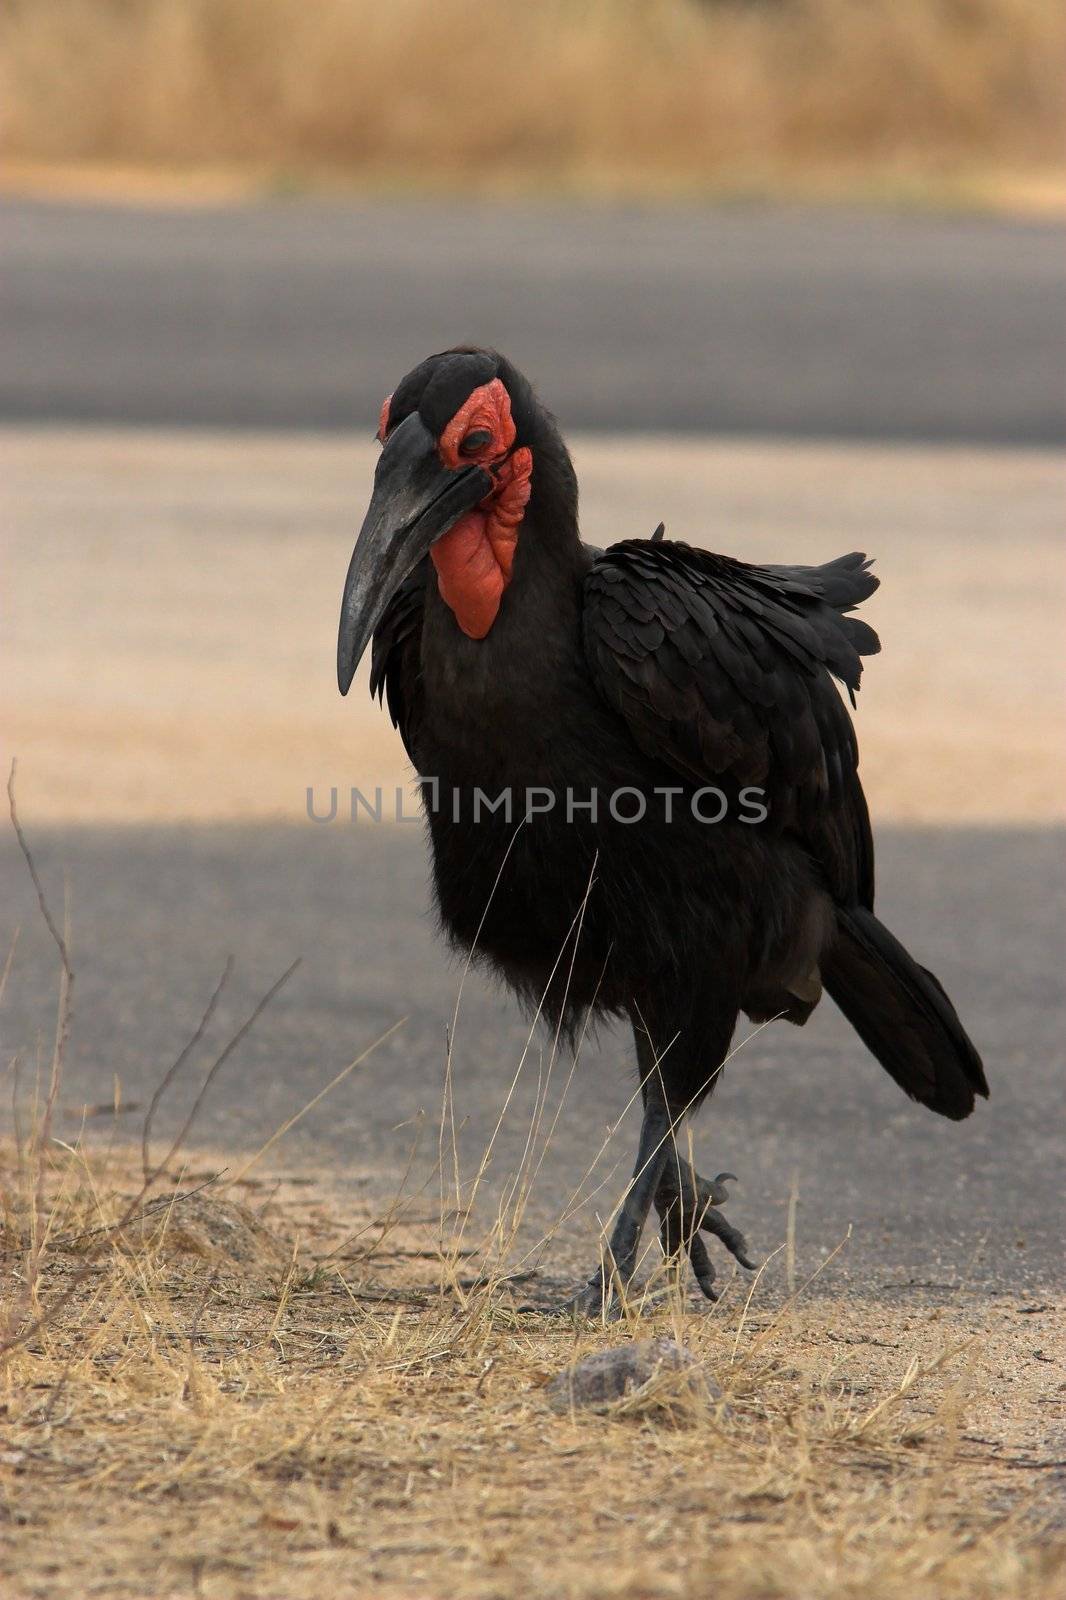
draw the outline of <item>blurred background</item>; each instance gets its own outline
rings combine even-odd
[[[856,547],[876,555],[884,587],[868,608],[885,653],[869,665],[858,715],[864,777],[878,827],[884,916],[946,982],[990,1062],[994,1102],[961,1130],[918,1119],[826,1006],[803,1033],[771,1029],[747,1047],[699,1128],[707,1159],[743,1174],[743,1225],[767,1248],[779,1242],[793,1183],[801,1196],[801,1249],[813,1260],[857,1225],[839,1271],[871,1282],[964,1272],[1027,1280],[1054,1270],[1061,1136],[1048,1118],[1062,1056],[1062,443],[1066,420],[1063,8],[1050,0],[599,0],[474,8],[439,0],[7,0],[0,23],[0,447],[4,530],[3,759],[19,754],[19,805],[57,903],[66,883],[79,990],[64,1103],[143,1102],[184,1039],[231,950],[240,970],[217,1015],[223,1031],[296,954],[304,964],[210,1099],[199,1137],[226,1149],[259,1141],[397,1017],[406,1025],[291,1137],[292,1156],[389,1191],[420,1127],[430,1154],[458,973],[431,937],[420,829],[345,822],[347,789],[409,782],[398,739],[360,686],[342,703],[332,677],[339,591],[368,490],[380,400],[422,356],[463,340],[498,344],[531,376],[574,444],[586,539],[601,544],[654,529],[754,560],[820,561]],[[467,1158],[483,1149],[527,1036],[507,1001],[470,978],[456,1035],[456,1096]],[[31,1078],[49,1025],[56,974],[11,840],[3,848],[5,949],[20,929],[0,1022]],[[626,1040],[608,1034],[586,1050],[544,1171],[543,1226],[556,1182],[577,1181],[590,1130],[620,1112],[631,1092]],[[1009,1253],[986,1249],[998,1202],[1025,1165]],[[502,1177],[523,1144],[530,1099],[520,1085],[495,1159]],[[326,810],[333,785],[342,797],[336,824],[307,820],[308,788]],[[575,1250],[591,1237],[587,1211],[574,1223]]]
[[[8,0],[4,13],[6,151],[12,161],[233,169],[233,183],[269,185],[284,193],[324,178],[394,189],[499,193],[568,189],[576,193],[749,193],[770,185],[936,193],[952,187],[1030,196],[1061,187],[1063,17],[1054,0],[560,0],[500,0],[475,14],[460,0],[206,0]]]

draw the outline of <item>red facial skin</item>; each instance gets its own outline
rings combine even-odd
[[[475,390],[440,435],[439,452],[443,465],[452,470],[475,463],[492,473],[496,485],[477,507],[463,515],[431,548],[430,555],[437,573],[439,592],[454,614],[461,630],[471,639],[485,639],[498,615],[504,589],[510,581],[518,533],[530,494],[532,452],[527,448],[512,450],[516,432],[511,415],[510,398],[502,380],[495,379]],[[469,454],[460,450],[468,433],[486,431],[488,439]],[[378,437],[383,441],[388,427],[390,395],[383,404]]]
[[[454,613],[459,627],[468,637],[479,640],[485,638],[496,620],[504,591],[511,578],[519,527],[529,498],[533,452],[523,447],[504,460],[496,472],[497,486],[478,507],[468,512],[432,546],[430,554],[437,572],[439,593]]]

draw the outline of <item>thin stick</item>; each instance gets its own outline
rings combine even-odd
[[[300,965],[302,958],[297,957],[274,983],[258,1002],[249,1016],[232,1037],[215,1060],[208,1072],[186,1120],[163,1160],[152,1172],[146,1183],[146,1189],[163,1173],[191,1130],[207,1092],[219,1071],[280,990]]]
[[[22,829],[18,815],[15,792],[17,758],[12,758],[7,785],[10,820],[34,887],[41,915],[59,954],[61,966],[56,1025],[49,1087],[35,1142],[37,1166],[32,1223],[32,1237],[27,1274],[27,1290],[32,1302],[40,1269],[42,1248],[38,1233],[38,1219],[43,1208],[45,1177],[45,1153],[48,1147],[71,1023],[74,976],[65,935],[69,930],[66,924],[62,935],[52,916],[34,858]]]
[[[44,921],[59,952],[63,968],[69,982],[73,982],[73,973],[69,959],[67,944],[64,938],[59,932],[49,908],[35,862],[26,840],[18,818],[15,796],[15,781],[17,769],[17,758],[13,758],[7,783],[10,818],[37,895],[38,903]]]
[[[736,1360],[738,1349],[743,1333],[751,1303],[761,1278],[770,1263],[786,1247],[779,1244],[764,1260],[760,1265],[750,1285],[745,1301],[737,1329],[730,1358],[730,1365]]]
[[[12,1057],[9,1068],[11,1075],[11,1106],[13,1131],[15,1140],[17,1168],[21,1179],[23,1172],[24,1148],[20,1109],[21,1065],[21,1055],[17,1053]]]
[[[506,1248],[510,1248],[518,1231],[536,1170],[531,1167],[544,1116],[552,1075],[554,1069],[582,933],[585,914],[594,883],[598,862],[598,850],[594,855],[587,886],[580,906],[576,929],[572,926],[566,941],[573,935],[571,957],[559,1010],[559,1016],[553,1034],[547,1067],[538,1091],[522,1157],[515,1176],[501,1204],[501,1214],[504,1209],[511,1209],[510,1235]],[[548,985],[554,980],[554,967]]]
[[[787,1213],[786,1238],[786,1283],[788,1296],[793,1297],[796,1289],[796,1255],[795,1242],[798,1199],[798,1178],[794,1172],[791,1185]]]
[[[189,1057],[203,1037],[234,968],[234,958],[231,954],[227,958],[223,972],[195,1030],[175,1060],[167,1070],[152,1096],[145,1118],[142,1133],[142,1167],[145,1184],[150,1183],[150,1166],[149,1145],[152,1122],[162,1098]]]
[[[0,1004],[2,1004],[20,935],[21,929],[17,926],[14,932],[0,979]]]

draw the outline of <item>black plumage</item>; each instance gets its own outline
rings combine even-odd
[[[629,1279],[647,1210],[657,1205],[667,1251],[687,1249],[701,1287],[711,1295],[714,1271],[698,1230],[714,1233],[747,1265],[745,1241],[721,1216],[722,1182],[706,1183],[678,1155],[672,1132],[715,1085],[739,1015],[804,1022],[825,986],[871,1050],[909,1095],[950,1118],[965,1117],[987,1088],[981,1063],[939,982],[915,962],[874,915],[874,854],[854,731],[838,682],[854,704],[864,657],[879,650],[876,634],[852,611],[878,587],[865,556],[851,553],[820,567],[756,566],[662,538],[627,539],[601,552],[580,543],[574,468],[555,424],[520,374],[495,352],[455,351],[421,364],[392,395],[375,500],[350,573],[339,663],[345,688],[368,628],[374,626],[371,690],[384,696],[416,770],[438,782],[425,788],[436,894],[443,929],[556,1024],[573,1031],[589,1013],[628,1016],[633,1026],[646,1109],[637,1168],[611,1240],[610,1265],[618,1285]],[[447,475],[385,536],[379,503],[394,497],[400,451],[437,450],[449,420],[496,378],[504,386],[516,430],[507,451],[531,451],[530,493],[498,611],[486,637],[468,638],[440,593],[429,545],[442,535],[441,495],[465,492],[469,505],[489,506],[507,457]],[[392,575],[385,598],[361,599],[384,538]],[[510,816],[477,803],[508,790],[513,800]],[[699,795],[706,811],[725,805],[725,817],[711,824],[693,813]],[[599,1304],[607,1281],[597,1274],[582,1303]],[[527,794],[554,796],[551,809],[526,809]],[[628,799],[614,816],[606,800],[624,790]],[[752,822],[753,790],[766,816]]]

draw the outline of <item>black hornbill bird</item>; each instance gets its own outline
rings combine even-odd
[[[424,789],[439,915],[450,939],[488,964],[555,1026],[571,1032],[590,1013],[631,1019],[645,1109],[636,1164],[603,1264],[574,1304],[593,1312],[631,1279],[646,1218],[655,1205],[668,1258],[687,1253],[702,1291],[714,1299],[714,1271],[701,1229],[750,1268],[745,1239],[719,1211],[729,1173],[707,1182],[679,1152],[674,1133],[717,1081],[739,1016],[805,1023],[825,987],[873,1054],[908,1095],[944,1116],[961,1120],[988,1091],[981,1061],[944,990],[874,915],[873,847],[852,722],[834,678],[855,698],[863,657],[880,649],[876,634],[851,611],[878,586],[860,553],[818,567],[757,566],[654,536],[594,550],[579,539],[575,469],[555,422],[515,367],[495,351],[461,348],[430,357],[406,376],[382,407],[373,496],[348,569],[340,625],[337,674],[344,694],[372,637],[371,692],[384,695]]]

